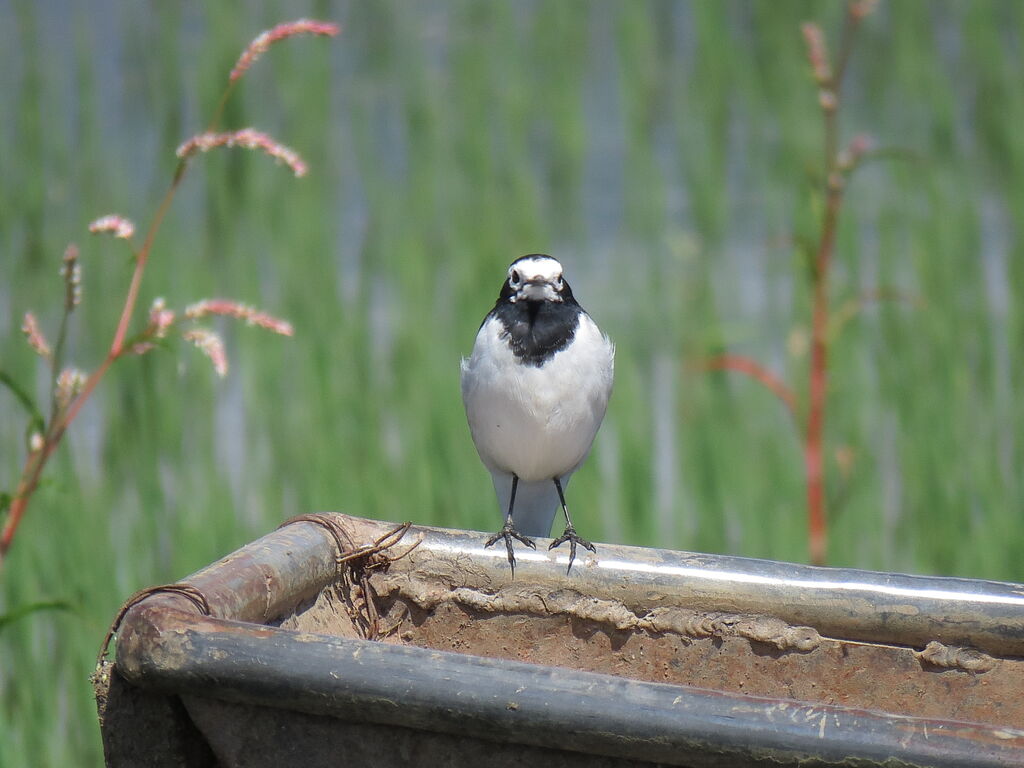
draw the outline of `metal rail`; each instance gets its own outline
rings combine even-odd
[[[212,616],[199,616],[183,596],[152,595],[127,613],[118,636],[115,683],[125,689],[107,705],[104,734],[110,764],[130,764],[125,755],[154,754],[152,742],[126,746],[125,730],[138,730],[145,696],[162,697],[157,718],[177,718],[175,734],[193,734],[181,707],[166,702],[181,700],[194,715],[202,709],[196,701],[232,702],[262,711],[296,712],[368,728],[386,726],[411,734],[442,734],[493,746],[540,748],[554,766],[572,764],[570,757],[711,766],[889,764],[945,766],[1024,766],[1024,723],[1006,722],[1006,715],[1019,709],[995,703],[991,723],[967,722],[650,682],[568,668],[287,630],[269,625],[307,604],[336,578],[336,540],[326,528],[303,521],[271,533],[185,580],[206,595]],[[470,588],[480,595],[571,592],[624,605],[637,616],[666,606],[764,615],[795,625],[806,625],[824,636],[919,648],[932,641],[981,649],[1017,671],[1024,655],[1024,587],[1012,584],[819,568],[749,559],[606,545],[576,563],[567,578],[565,554],[523,552],[512,583],[503,553],[482,548],[483,534],[414,526],[397,549],[418,541],[415,551],[392,564],[385,578],[391,584],[429,584],[442,594]],[[353,547],[373,542],[393,528],[393,524],[337,515]],[[164,764],[207,765],[186,760],[188,736]]]

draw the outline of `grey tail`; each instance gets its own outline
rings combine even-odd
[[[515,528],[521,534],[531,537],[549,537],[554,519],[560,508],[559,498],[553,479],[529,484],[520,479],[517,488],[512,521]],[[507,513],[512,483],[511,475],[494,472],[492,477],[502,516]],[[568,476],[560,478],[564,491],[568,483]]]

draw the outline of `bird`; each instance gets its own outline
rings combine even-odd
[[[461,361],[461,390],[471,435],[481,461],[490,472],[499,506],[505,514],[505,525],[484,543],[486,548],[504,540],[511,573],[515,577],[514,539],[535,550],[534,537],[548,537],[559,505],[567,524],[561,536],[551,542],[549,550],[567,542],[571,545],[567,576],[575,559],[577,545],[596,553],[594,545],[576,533],[564,498],[571,476],[585,461],[606,411],[613,387],[615,346],[576,300],[559,261],[547,254],[529,254],[512,261],[496,302],[480,324],[470,356]]]

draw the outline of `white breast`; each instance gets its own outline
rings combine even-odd
[[[479,330],[471,357],[462,361],[462,392],[472,436],[482,460],[491,471],[513,473],[525,482],[537,482],[571,474],[585,459],[607,408],[613,381],[614,346],[588,315],[582,312],[573,341],[539,367],[525,364],[513,354],[506,340],[501,337],[501,322],[490,317]]]

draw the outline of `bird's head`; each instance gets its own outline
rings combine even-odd
[[[533,254],[518,258],[510,265],[507,278],[502,288],[501,297],[512,303],[521,301],[542,302],[560,302],[573,300],[571,289],[563,277],[562,265],[554,258],[541,254]]]

